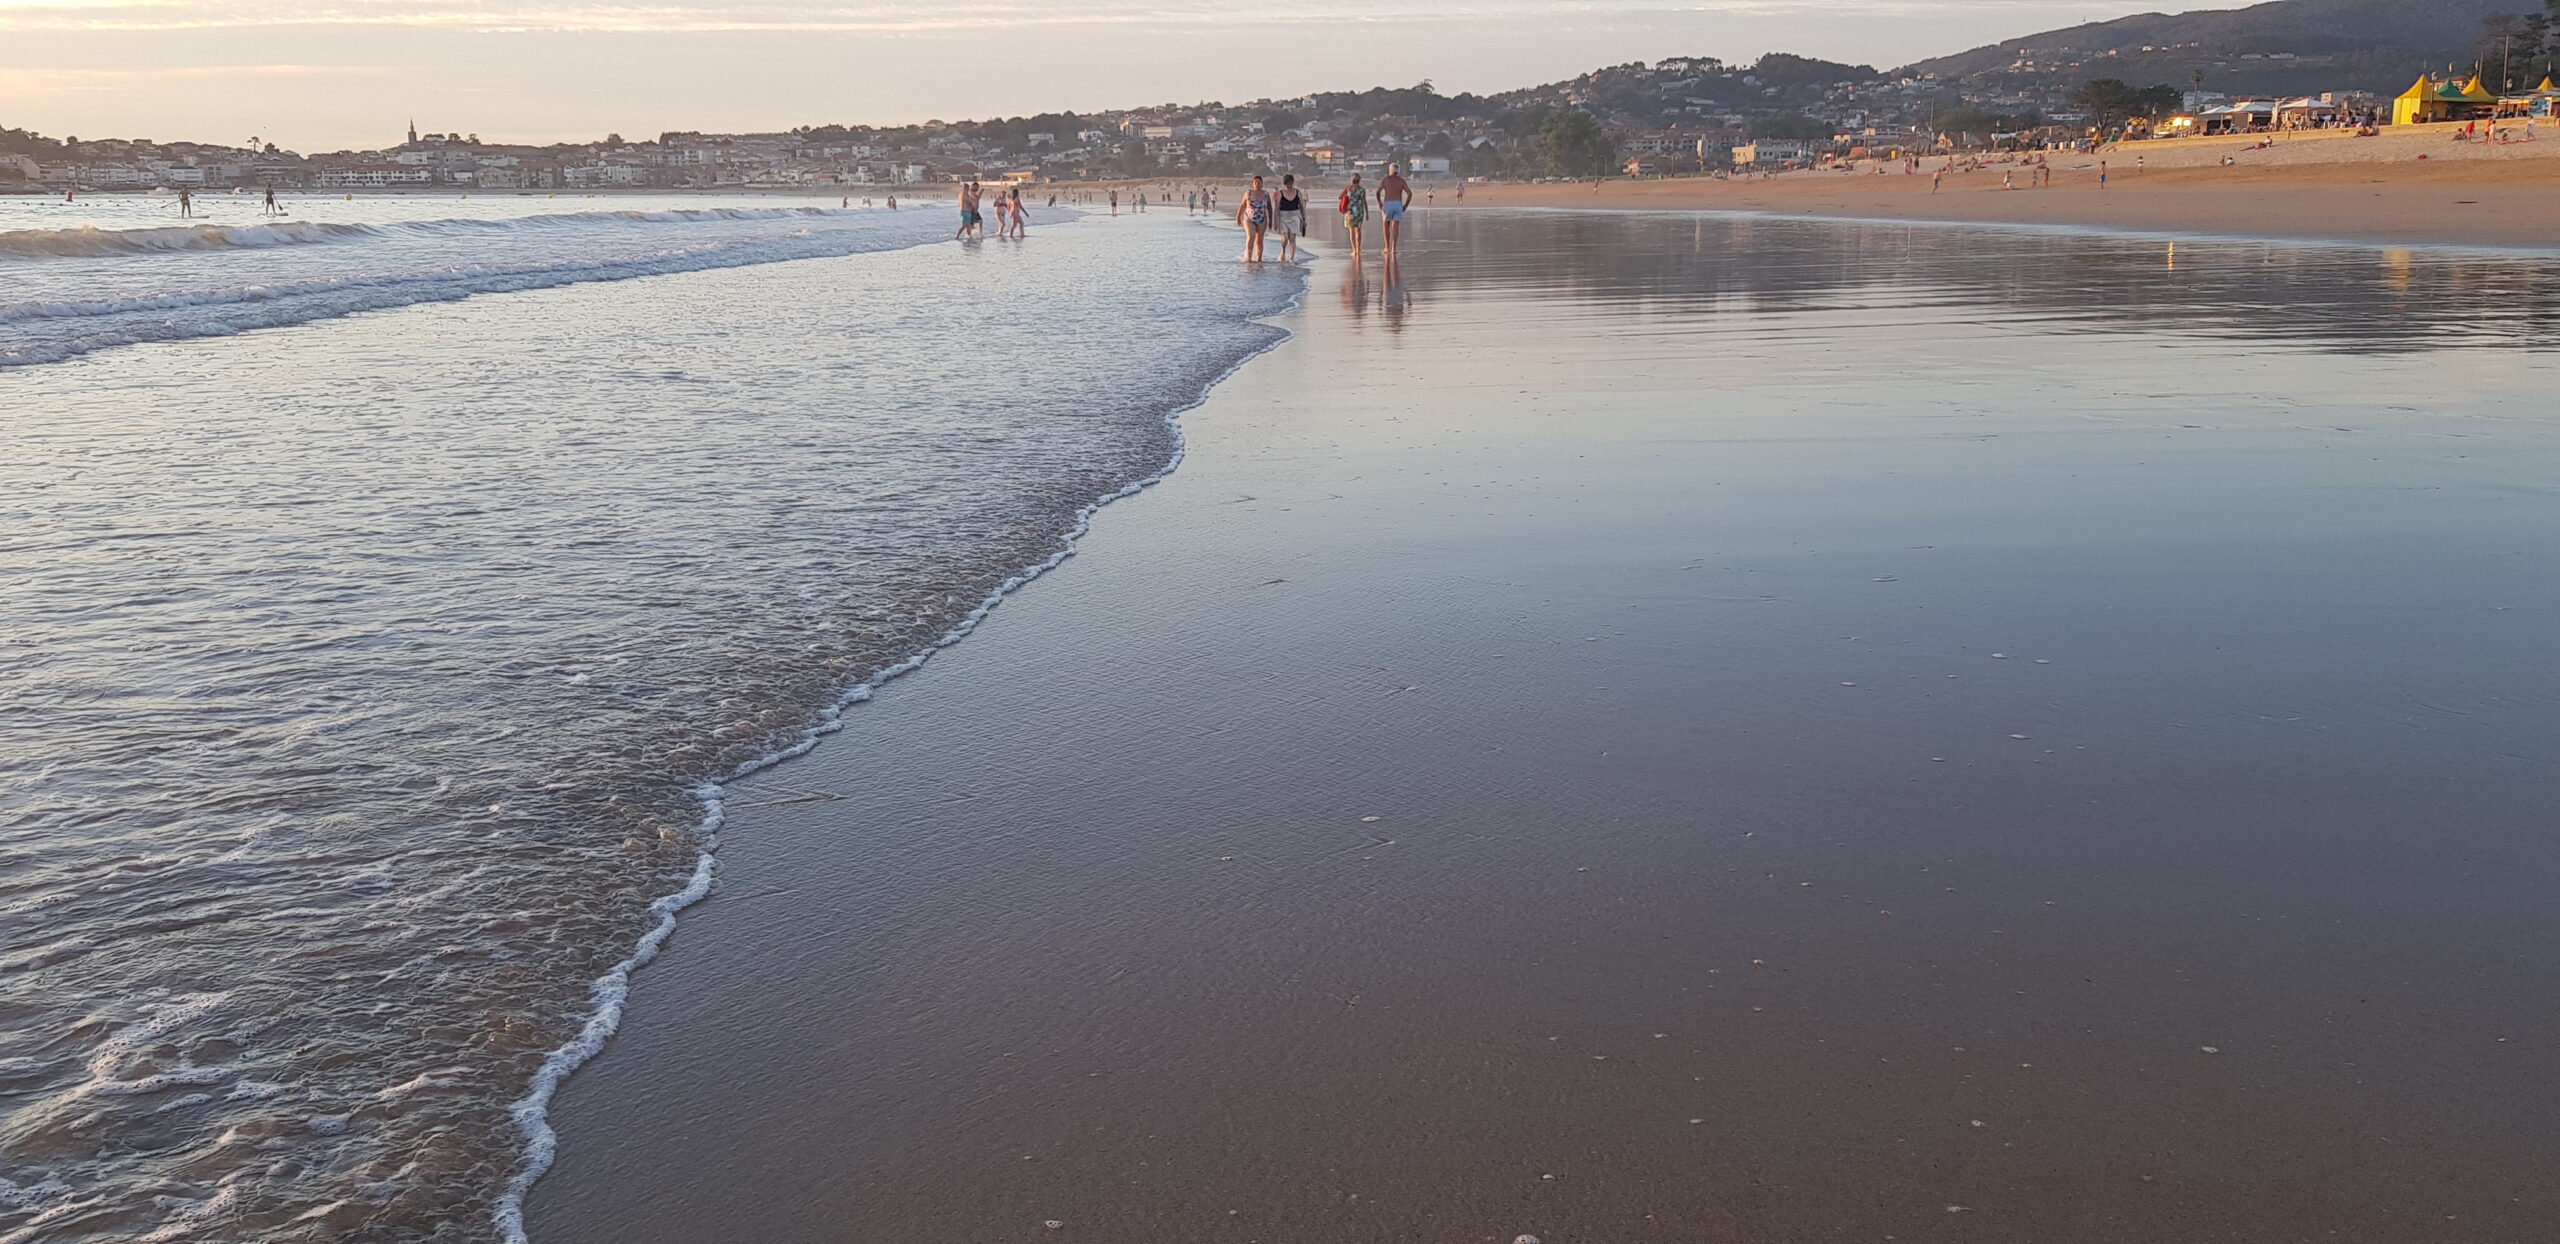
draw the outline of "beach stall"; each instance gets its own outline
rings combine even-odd
[[[2211,135],[2241,134],[2271,128],[2275,123],[2278,105],[2274,102],[2253,100],[2213,106],[2199,111],[2196,115],[2200,133]]]
[[[2333,123],[2342,113],[2342,109],[2335,103],[2315,97],[2301,97],[2282,101],[2274,106],[2273,121],[2279,128],[2303,128],[2314,127]]]
[[[2506,97],[2501,102],[2501,115],[2538,118],[2549,118],[2560,115],[2560,87],[2547,75],[2535,89]]]
[[[2450,79],[2435,83],[2423,77],[2393,101],[2392,124],[2400,125],[2469,120],[2493,115],[2499,102],[2498,97],[2486,89],[2475,75],[2467,81],[2458,83]]]

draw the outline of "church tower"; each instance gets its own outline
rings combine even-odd
[[[409,122],[406,140],[407,145],[414,147],[418,144],[419,140],[413,117]]]

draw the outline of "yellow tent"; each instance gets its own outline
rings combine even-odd
[[[2450,118],[2450,106],[2439,94],[2437,88],[2422,75],[2409,90],[2394,99],[2391,123],[2396,126],[2444,120]]]
[[[2500,101],[2475,76],[2467,81],[2432,83],[2422,76],[2412,87],[2393,101],[2392,124],[2401,125],[2460,120],[2488,115]]]

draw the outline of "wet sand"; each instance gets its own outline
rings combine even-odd
[[[1281,345],[1184,418],[1191,456],[1162,486],[1103,512],[1082,551],[799,760],[736,787],[718,887],[636,985],[625,1030],[558,1103],[562,1160],[529,1205],[541,1244],[679,1241],[1701,1241],[2528,1241],[2560,1219],[2555,886],[2560,884],[2560,688],[2548,661],[2560,520],[2547,261],[1647,215],[1467,212],[1425,218],[1396,281],[1327,258]],[[2414,318],[2456,300],[2482,309],[2460,324]]]

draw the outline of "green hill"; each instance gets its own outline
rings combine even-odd
[[[1908,66],[1900,72],[2024,85],[2101,76],[2186,86],[2199,70],[2208,89],[2270,91],[2331,89],[2398,90],[2423,69],[2470,63],[2478,53],[2484,18],[2537,8],[2541,0],[2276,0],[2239,9],[2145,14],[2037,33]]]

